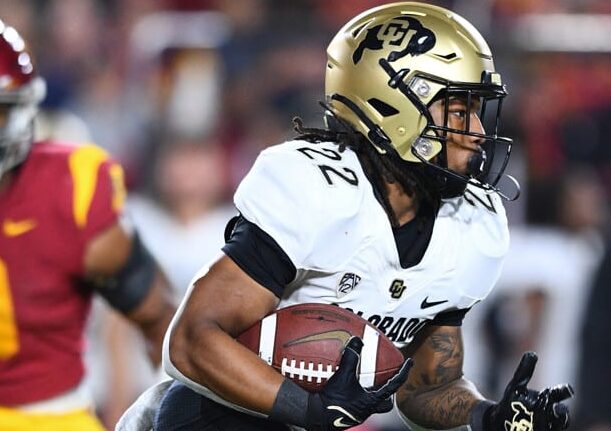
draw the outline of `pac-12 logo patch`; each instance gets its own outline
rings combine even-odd
[[[353,273],[345,273],[338,284],[337,289],[337,297],[340,298],[344,296],[353,290],[358,284],[361,280],[361,277]]]

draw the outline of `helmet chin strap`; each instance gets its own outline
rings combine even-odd
[[[451,176],[444,175],[442,171],[438,170],[434,170],[432,173],[437,179],[440,194],[443,199],[449,199],[458,197],[463,195],[465,191],[467,186],[467,182],[463,181]]]
[[[434,178],[440,195],[443,199],[449,199],[461,196],[464,192],[468,183],[457,175],[450,175],[447,160],[446,146],[442,145],[442,150],[436,157],[435,163],[421,159],[427,167],[426,169],[430,175]],[[420,158],[421,158],[417,151],[412,151]]]
[[[436,180],[442,198],[447,199],[453,198],[461,196],[465,192],[467,185],[471,184],[487,192],[495,192],[503,199],[509,201],[515,201],[520,195],[520,186],[517,180],[509,175],[503,174],[497,186],[493,186],[477,179],[477,176],[483,173],[486,167],[487,153],[482,149],[471,156],[467,163],[467,173],[462,175],[447,168],[447,156],[444,150],[439,153],[435,163],[424,158],[419,154],[415,148],[412,148],[412,152],[422,163],[426,165],[429,172]]]
[[[467,175],[477,179],[484,171],[486,165],[487,159],[487,154],[484,149],[478,148],[477,151],[472,154],[467,163]]]
[[[520,186],[517,180],[508,174],[503,174],[496,186],[482,187],[486,190],[496,191],[504,200],[512,201],[516,200],[520,194]],[[470,157],[467,164],[467,175],[476,179],[486,172],[487,167],[488,155],[485,149],[479,148],[477,152]]]

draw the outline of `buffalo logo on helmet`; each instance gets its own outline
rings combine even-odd
[[[423,26],[420,21],[411,17],[400,16],[391,20],[386,23],[374,26],[367,30],[365,37],[359,44],[353,55],[353,61],[355,65],[360,61],[366,49],[375,50],[384,49],[385,45],[396,46],[398,50],[394,50],[389,53],[387,60],[391,62],[395,61],[408,55],[414,56],[422,54],[427,52],[435,46],[436,40],[435,34],[429,29]]]

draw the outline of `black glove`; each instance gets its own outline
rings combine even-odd
[[[537,359],[537,355],[533,352],[527,352],[523,356],[511,380],[507,386],[501,400],[497,403],[483,402],[476,406],[471,417],[471,431],[556,431],[566,429],[569,424],[569,416],[568,407],[561,402],[569,398],[574,394],[571,386],[567,384],[560,385],[545,389],[540,392],[528,388],[527,386],[533,374]]]
[[[406,360],[398,372],[381,387],[376,390],[366,390],[360,385],[357,375],[357,371],[363,343],[359,337],[352,337],[347,344],[342,356],[338,369],[319,393],[313,394],[309,397],[306,429],[313,431],[326,431],[343,430],[360,424],[372,414],[387,412],[393,408],[392,396],[405,381],[412,364],[412,359]]]

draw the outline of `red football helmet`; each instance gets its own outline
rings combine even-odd
[[[45,81],[36,74],[29,54],[25,49],[25,42],[14,28],[7,26],[0,19],[0,177],[25,159],[33,141],[33,121],[40,103],[44,98],[46,91]]]

